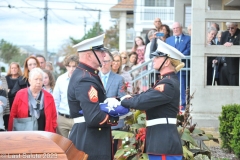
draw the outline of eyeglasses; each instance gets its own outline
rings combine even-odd
[[[227,30],[231,30],[235,29],[235,27],[228,27]]]
[[[120,57],[123,59],[127,59],[127,57]]]
[[[117,63],[121,61],[119,60],[115,60],[112,62],[117,62]]]
[[[160,21],[153,21],[156,22],[162,22]]]

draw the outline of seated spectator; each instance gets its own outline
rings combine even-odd
[[[53,90],[55,85],[55,81],[53,76],[51,72],[51,71],[45,69],[43,70],[44,74],[43,85],[43,89],[44,89],[50,93],[53,94]]]
[[[10,114],[8,129],[10,131],[14,130],[13,129],[13,119],[16,118],[21,118],[34,117],[37,119],[38,125],[38,130],[41,131],[56,132],[57,122],[56,123],[57,117],[57,115],[54,100],[52,95],[46,91],[42,89],[44,73],[43,72],[40,68],[35,68],[30,71],[29,75],[28,80],[30,84],[30,87],[22,89],[18,91],[14,100]]]

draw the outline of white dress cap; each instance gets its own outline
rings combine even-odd
[[[105,47],[103,45],[103,44],[105,36],[105,34],[102,34],[102,35],[88,39],[85,40],[73,46],[73,48],[77,48],[78,53],[79,52],[88,50],[92,49],[96,47],[100,49]]]
[[[160,56],[167,57],[175,59],[180,60],[185,57],[184,54],[183,54],[175,48],[162,41],[158,39],[157,41],[158,45],[158,47],[156,51],[152,53],[150,53],[154,56]]]

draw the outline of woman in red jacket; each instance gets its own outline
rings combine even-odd
[[[10,114],[8,129],[10,131],[12,131],[13,127],[13,119],[15,118],[19,118],[36,117],[36,118],[38,122],[38,130],[43,131],[56,132],[57,123],[56,121],[57,117],[55,105],[54,100],[51,94],[46,91],[42,89],[43,83],[43,75],[44,75],[43,71],[39,68],[35,68],[30,71],[29,78],[30,87],[22,89],[18,91],[14,100]]]

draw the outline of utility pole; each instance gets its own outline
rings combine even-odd
[[[47,44],[48,40],[48,33],[47,32],[48,28],[47,30],[48,16],[48,0],[45,0],[45,6],[44,11],[45,9],[44,22],[44,54],[47,61],[48,59],[48,51],[47,46],[48,42]]]
[[[80,8],[76,8],[78,7],[74,8],[80,10],[93,11],[98,11],[99,12],[98,19],[98,23],[97,34],[99,34],[100,30],[100,18],[101,10],[99,9],[94,9]]]

